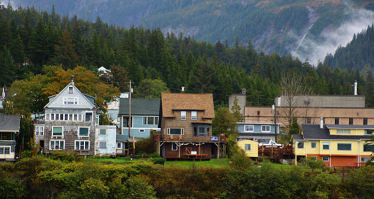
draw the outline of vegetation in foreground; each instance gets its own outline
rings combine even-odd
[[[130,161],[125,164],[115,164],[103,161],[93,161],[93,159],[84,159],[72,153],[56,153],[48,157],[40,156],[23,157],[18,163],[8,163],[0,165],[0,195],[4,198],[371,198],[374,193],[374,166],[369,166],[351,171],[343,177],[339,174],[324,172],[310,172],[300,167],[290,167],[293,169],[287,169],[268,163],[263,163],[261,167],[250,164],[247,168],[235,166],[236,161],[232,159],[234,166],[228,167],[216,168],[211,166],[203,167],[187,167],[184,161],[178,162],[181,166],[168,166],[160,167],[150,161]],[[228,159],[204,162],[215,164],[222,160],[222,166],[227,163]],[[168,161],[166,165],[172,163]]]

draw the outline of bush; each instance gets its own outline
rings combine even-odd
[[[49,156],[51,159],[65,161],[69,162],[76,161],[81,161],[82,159],[82,157],[75,152],[71,152],[57,151],[53,151]]]
[[[34,156],[34,152],[31,150],[26,150],[22,152],[20,156],[21,159],[26,158],[32,158],[30,157]]]
[[[164,165],[165,161],[165,159],[160,157],[161,158],[153,158],[151,159],[154,164],[157,164]]]
[[[312,169],[313,172],[314,170],[315,169],[324,169],[325,167],[325,165],[323,161],[322,160],[314,159],[316,158],[312,158],[308,157],[310,158],[306,159],[303,160],[304,164]]]

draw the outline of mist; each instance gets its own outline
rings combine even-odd
[[[363,8],[359,9],[353,8],[353,6],[347,3],[344,4],[348,7],[346,15],[349,19],[344,22],[337,27],[330,27],[325,29],[320,35],[318,41],[307,36],[304,38],[295,50],[291,51],[291,55],[298,58],[303,61],[307,61],[311,64],[316,66],[319,62],[323,62],[326,55],[330,54],[334,54],[337,48],[341,46],[345,46],[352,40],[354,35],[367,29],[368,26],[373,24],[374,20],[374,12]]]

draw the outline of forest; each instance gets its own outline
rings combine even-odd
[[[312,94],[327,95],[325,94],[351,95],[353,91],[352,84],[356,79],[359,84],[359,95],[366,95],[366,104],[369,108],[374,106],[374,81],[370,68],[366,73],[362,73],[358,70],[343,69],[322,64],[315,68],[307,62],[302,62],[289,56],[269,55],[255,51],[250,40],[246,46],[241,46],[237,41],[230,47],[226,41],[219,41],[213,44],[180,35],[169,34],[165,35],[158,29],[151,30],[133,27],[128,29],[106,24],[99,18],[93,23],[81,20],[76,17],[69,18],[60,16],[55,13],[39,12],[32,8],[14,10],[10,8],[2,8],[0,12],[0,70],[0,84],[10,87],[15,80],[29,79],[36,75],[43,73],[43,69],[52,66],[59,66],[66,70],[81,66],[88,70],[94,71],[101,66],[108,68],[120,68],[124,75],[114,85],[130,80],[134,82],[135,91],[142,80],[146,79],[159,80],[163,81],[171,92],[179,92],[182,86],[186,87],[186,92],[197,93],[213,93],[215,106],[223,106],[227,104],[229,95],[240,92],[244,87],[247,93],[249,105],[266,106],[273,104],[273,98],[282,93],[279,84],[282,75],[289,73],[302,77],[306,86],[310,87]],[[121,87],[120,92],[126,91],[127,87]]]

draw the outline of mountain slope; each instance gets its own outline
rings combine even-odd
[[[71,0],[13,0],[14,6],[33,6],[37,9],[51,11],[54,4],[57,13],[71,16],[76,15],[81,18],[94,21],[98,15],[104,21],[109,23],[127,27],[133,25],[148,28],[160,28],[164,33],[172,32],[177,34],[181,32],[185,35],[192,36],[196,39],[210,42],[223,41],[227,40],[230,45],[234,43],[237,36],[239,44],[246,45],[250,39],[256,49],[270,54],[275,52],[282,55],[291,54],[315,64],[324,58],[327,53],[331,53],[340,45],[344,45],[350,41],[354,33],[360,32],[374,21],[374,12],[370,11],[374,6],[374,1],[368,0],[355,0],[354,3],[343,0],[301,0],[295,1],[287,0],[168,0]]]

